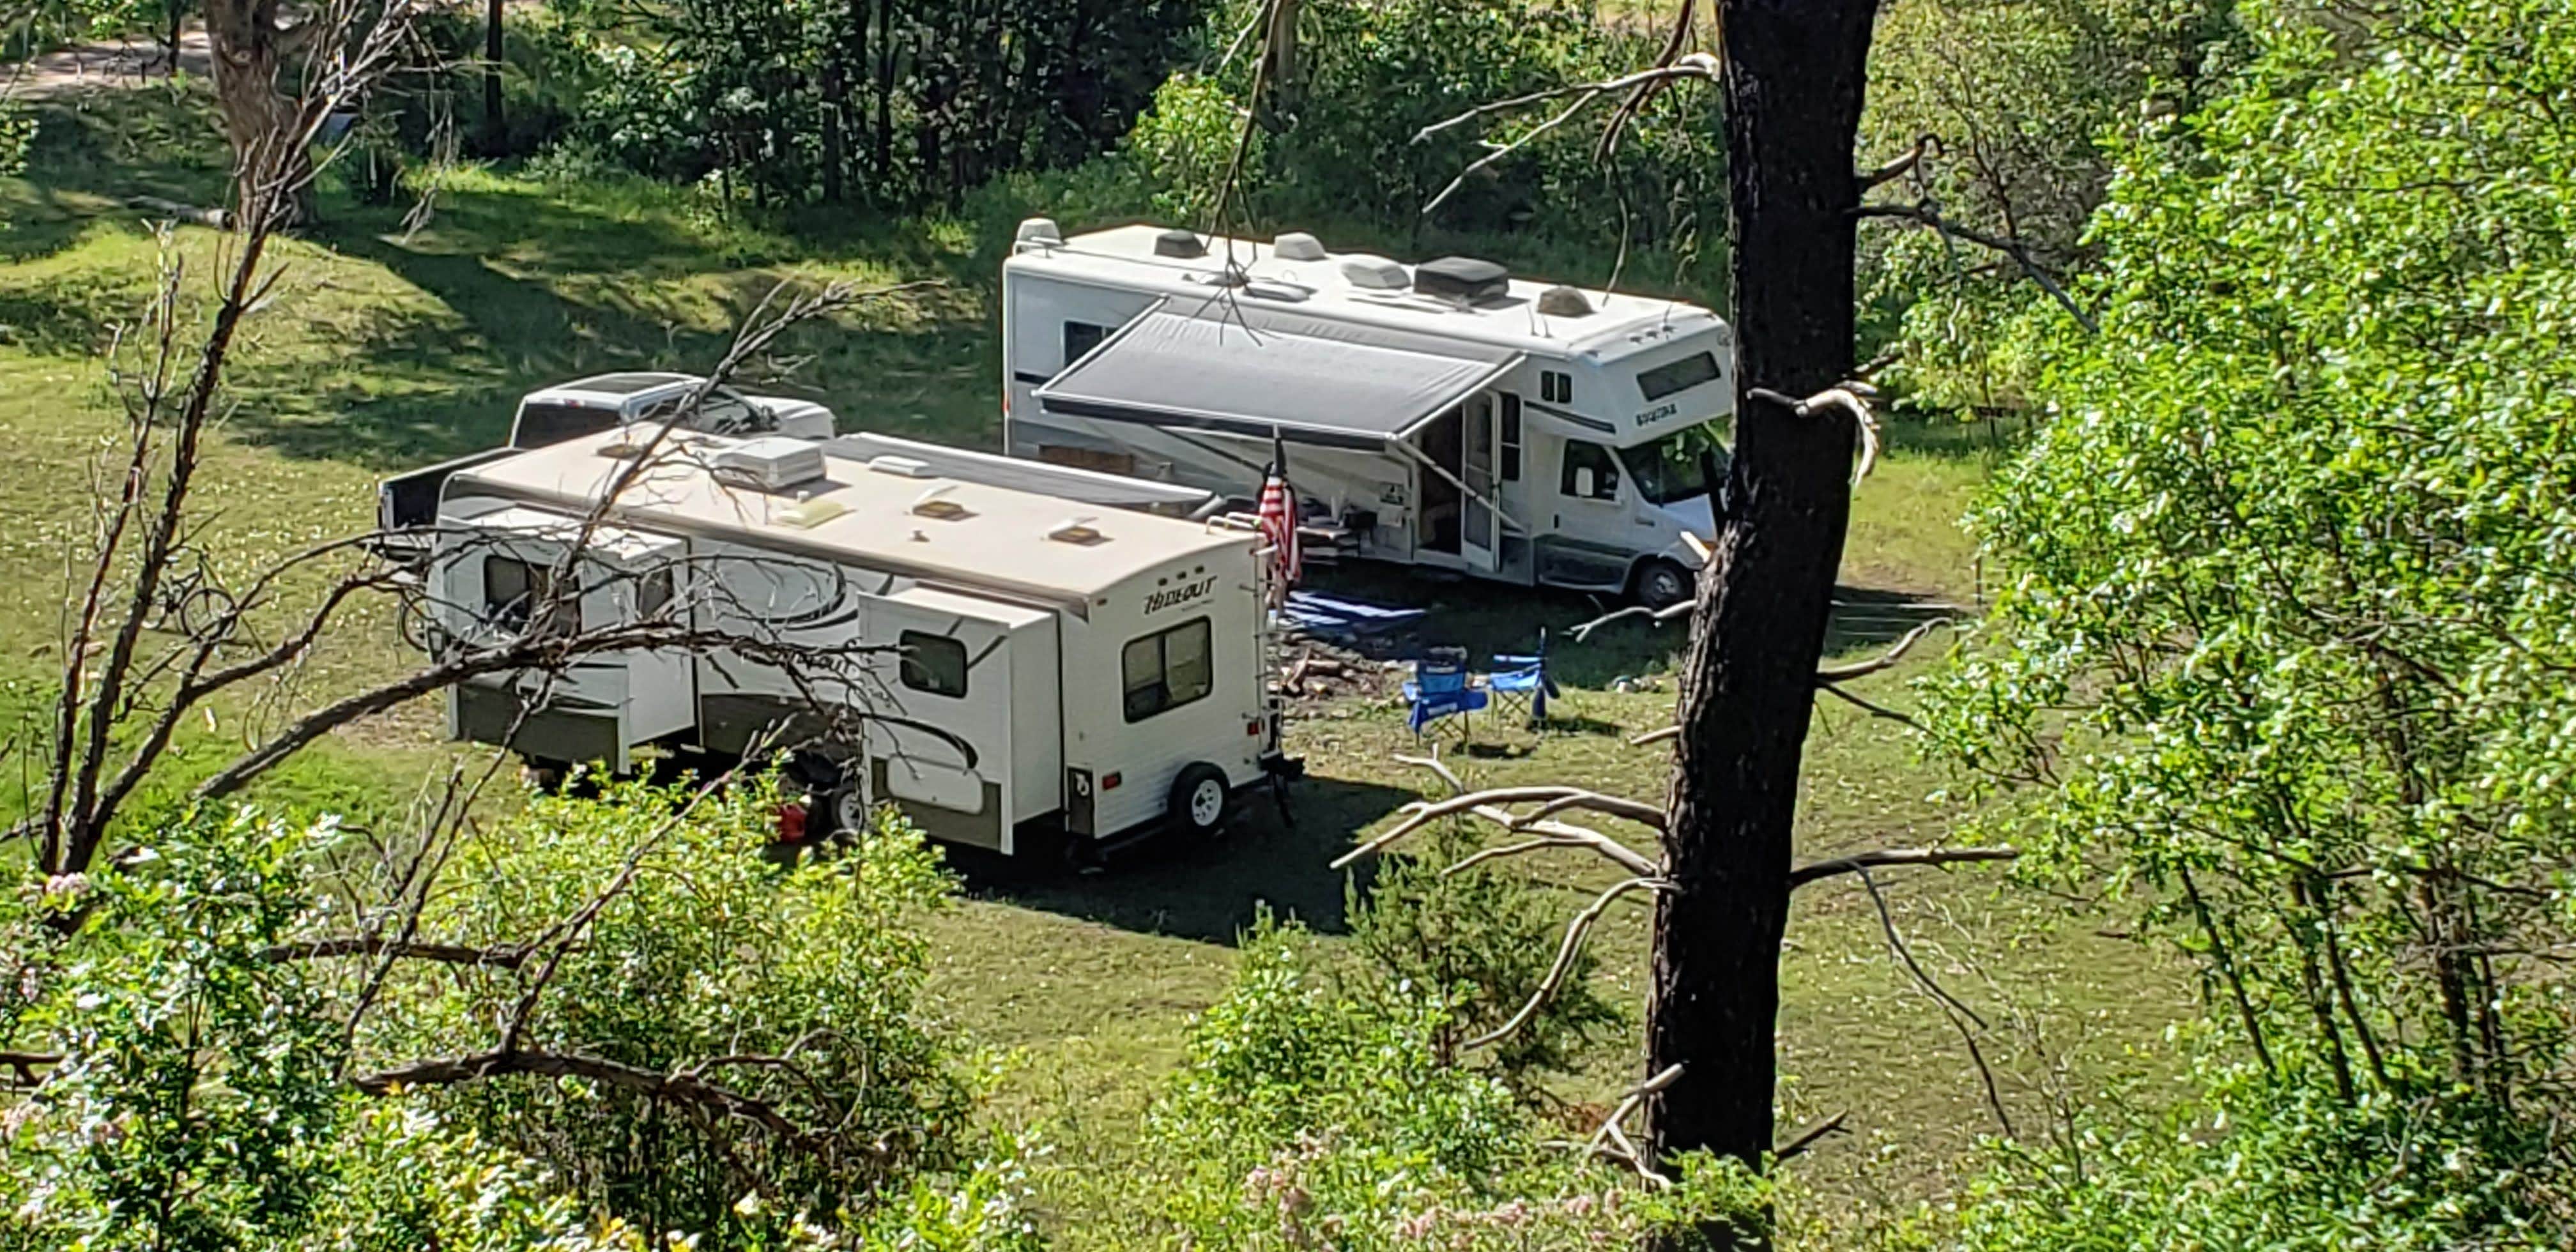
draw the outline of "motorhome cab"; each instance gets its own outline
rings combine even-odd
[[[1454,258],[1409,267],[1379,257],[1333,253],[1304,233],[1256,243],[1132,225],[1064,238],[1047,219],[1024,221],[1003,272],[1007,450],[1014,455],[1203,487],[1239,498],[1255,494],[1275,436],[1290,444],[1291,477],[1333,539],[1354,555],[1514,582],[1631,593],[1659,605],[1688,595],[1686,532],[1710,535],[1712,514],[1691,432],[1733,412],[1732,336],[1710,311],[1678,302],[1514,280],[1494,263]]]
[[[1259,537],[1239,528],[1145,511],[1205,494],[1122,480],[966,453],[935,464],[868,437],[828,443],[673,432],[623,487],[614,480],[636,455],[642,426],[584,436],[460,470],[445,481],[426,584],[440,651],[544,629],[567,635],[641,622],[680,622],[706,647],[579,655],[568,664],[474,679],[450,691],[451,733],[544,760],[624,762],[647,743],[735,755],[776,743],[829,761],[834,781],[819,799],[824,820],[853,823],[875,802],[895,803],[931,837],[1013,853],[1040,827],[1092,841],[1159,826],[1207,833],[1246,789],[1282,768],[1276,699],[1267,692]],[[783,665],[780,647],[842,648],[839,665]],[[1006,468],[1019,487],[978,480],[983,462]],[[1027,488],[1061,485],[1087,501]]]

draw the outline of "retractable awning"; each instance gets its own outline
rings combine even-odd
[[[1268,437],[1275,432],[1292,441],[1374,449],[1409,434],[1521,362],[1518,352],[1273,313],[1211,309],[1199,317],[1165,308],[1141,315],[1035,393],[1044,411],[1075,417]]]

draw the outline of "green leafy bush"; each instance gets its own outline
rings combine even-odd
[[[839,857],[782,869],[762,857],[779,799],[772,783],[754,780],[702,798],[641,782],[605,784],[595,798],[542,797],[473,836],[403,847],[343,834],[335,824],[189,815],[93,876],[21,881],[0,904],[9,980],[0,1008],[6,1050],[35,1057],[41,1084],[0,1100],[0,1247],[410,1249],[661,1248],[663,1231],[695,1231],[742,1247],[1018,1249],[1030,1245],[1020,1142],[973,1131],[976,1076],[918,1005],[928,956],[917,920],[949,899],[950,881],[915,833],[890,816]],[[686,1084],[722,1087],[720,1100],[689,1099]]]
[[[1365,996],[1352,994],[1349,969],[1333,970],[1330,956],[1301,930],[1266,927],[1248,938],[1236,981],[1226,996],[1193,1025],[1184,1066],[1149,1114],[1148,1147],[1164,1212],[1136,1237],[1192,1248],[1533,1249],[1633,1245],[1647,1230],[1676,1230],[1713,1215],[1751,1213],[1760,1188],[1740,1171],[1695,1156],[1682,1163],[1671,1187],[1653,1185],[1550,1139],[1557,1132],[1490,1072],[1444,1060],[1436,1040],[1454,1028],[1453,1005],[1429,988],[1383,988]]]
[[[575,1078],[510,1077],[422,1093],[454,1123],[544,1162],[601,1207],[655,1227],[707,1229],[721,1222],[744,1190],[746,1172],[792,1208],[819,1215],[862,1206],[877,1189],[924,1169],[954,1165],[975,1095],[967,1074],[918,1006],[929,954],[916,920],[946,902],[950,882],[918,835],[897,823],[875,826],[844,856],[780,871],[755,854],[772,835],[776,793],[767,786],[734,787],[683,813],[689,792],[635,781],[606,783],[597,798],[539,797],[505,831],[469,850],[472,870],[429,906],[423,929],[473,947],[506,948],[582,911],[625,875],[544,987],[541,1011],[529,1015],[518,1044],[534,1051],[580,1053],[659,1074],[698,1065],[706,1075],[807,1125],[839,1126],[838,1142],[863,1146],[854,1157],[706,1127],[682,1108],[611,1085]],[[489,1047],[529,992],[530,970],[404,968],[361,1038],[364,1065]],[[703,1063],[718,1057],[747,1058],[711,1069]]]

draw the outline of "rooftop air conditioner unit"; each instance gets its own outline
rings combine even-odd
[[[1286,261],[1320,261],[1328,258],[1328,253],[1318,239],[1312,234],[1303,232],[1290,232],[1278,235],[1273,242],[1273,252],[1278,259]]]
[[[1386,258],[1371,256],[1352,256],[1343,261],[1340,268],[1343,276],[1353,287],[1369,290],[1388,291],[1403,291],[1411,285],[1412,280],[1402,265]]]
[[[729,485],[767,492],[778,492],[825,477],[825,459],[820,443],[783,436],[766,436],[750,439],[717,452],[712,459],[713,476]]]
[[[1421,263],[1415,267],[1414,286],[1416,292],[1472,304],[1508,295],[1509,274],[1505,267],[1492,261],[1454,256]]]

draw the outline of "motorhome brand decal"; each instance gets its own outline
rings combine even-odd
[[[1675,415],[1678,410],[1677,404],[1667,403],[1652,409],[1638,413],[1632,419],[1633,425],[1640,428],[1652,425]]]
[[[1142,611],[1148,614],[1206,599],[1211,595],[1217,580],[1213,574],[1198,580],[1157,590],[1147,594]]]

